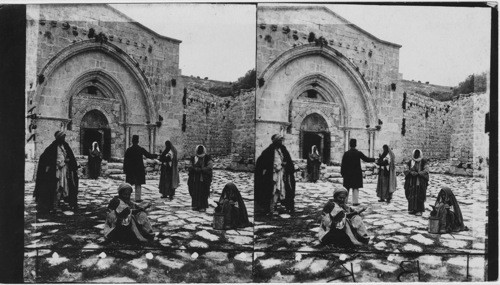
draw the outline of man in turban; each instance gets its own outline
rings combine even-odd
[[[66,135],[63,130],[55,132],[55,139],[45,150],[40,157],[38,165],[35,188],[33,194],[37,203],[37,211],[42,214],[54,211],[59,207],[59,203],[61,198],[68,202],[73,210],[77,210],[78,176],[77,170],[78,164],[72,151],[65,139]]]
[[[108,209],[104,231],[104,235],[107,241],[117,241],[131,244],[150,241],[154,240],[155,234],[145,211],[152,205],[150,203],[143,205],[138,205],[131,201],[132,186],[126,182],[118,186],[118,196],[116,196],[109,202]]]
[[[362,208],[358,210],[352,208],[346,205],[348,191],[343,187],[339,187],[334,190],[333,196],[333,200],[329,200],[325,205],[322,212],[321,223],[318,235],[319,239],[323,245],[331,244],[337,247],[346,248],[367,244],[368,244],[370,238],[367,231],[360,214],[366,210],[366,208]]]
[[[363,188],[363,177],[360,160],[367,162],[375,162],[375,158],[371,158],[367,157],[360,151],[356,149],[357,143],[356,139],[351,139],[349,143],[350,149],[344,153],[341,164],[341,174],[343,178],[343,186],[347,189],[352,189],[353,194],[352,197],[353,206],[358,206],[359,204],[358,198],[359,194],[359,188]]]
[[[254,179],[254,190],[256,211],[267,214],[276,214],[276,206],[279,200],[289,213],[294,213],[295,179],[294,175],[295,169],[290,155],[283,143],[284,137],[278,134],[271,136],[272,141],[271,145],[265,149],[257,160]]]

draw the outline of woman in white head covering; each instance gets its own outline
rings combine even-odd
[[[179,184],[178,159],[177,154],[177,150],[171,142],[167,140],[165,143],[165,149],[160,156],[159,159],[161,163],[159,190],[162,195],[162,198],[169,198],[169,200],[172,200],[175,194],[175,191]]]
[[[316,182],[319,178],[320,174],[321,159],[316,145],[312,145],[311,151],[308,156],[307,163],[307,171],[308,181],[312,182]]]
[[[404,172],[405,178],[405,183],[404,187],[405,191],[405,195],[408,201],[408,210],[409,214],[413,214],[419,216],[421,216],[425,210],[424,203],[426,199],[426,191],[428,186],[429,178],[429,171],[428,167],[427,162],[423,157],[422,151],[418,149],[414,149],[411,160],[407,163],[406,168]]]
[[[390,203],[394,191],[395,193],[397,183],[396,179],[395,164],[395,156],[391,149],[390,149],[388,145],[383,145],[383,151],[380,155],[376,163],[379,167],[378,174],[377,190],[377,195],[379,198],[379,202],[385,202]]]
[[[188,170],[188,189],[190,194],[192,198],[192,209],[201,212],[205,212],[208,207],[208,199],[210,192],[210,188],[212,180],[212,170],[213,166],[211,158],[207,153],[206,148],[202,145],[198,145],[195,151],[195,155],[191,157],[191,164]]]
[[[97,179],[100,175],[101,169],[102,154],[100,150],[97,142],[96,141],[92,143],[92,147],[89,152],[88,160],[88,164],[89,178],[93,179]]]

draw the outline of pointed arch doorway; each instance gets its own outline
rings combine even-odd
[[[109,160],[111,156],[111,130],[107,119],[105,115],[101,112],[97,110],[91,110],[84,115],[81,121],[80,128],[80,153],[83,155],[89,155],[90,150],[94,141],[97,142],[105,160]]]
[[[305,117],[301,124],[300,131],[300,146],[301,156],[303,159],[307,159],[313,145],[316,145],[320,154],[322,158],[322,162],[328,164],[330,160],[331,137],[327,123],[325,119],[321,115],[314,113]]]

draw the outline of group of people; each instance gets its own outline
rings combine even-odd
[[[366,206],[358,209],[347,206],[351,189],[352,191],[352,207],[360,206],[359,199],[359,189],[363,187],[363,176],[361,161],[376,163],[378,170],[378,176],[376,194],[380,202],[390,203],[397,188],[396,169],[395,165],[396,159],[394,154],[388,145],[384,145],[382,152],[377,158],[368,157],[357,149],[357,140],[352,138],[349,142],[350,149],[343,154],[341,165],[341,174],[343,178],[343,186],[335,189],[333,197],[323,208],[319,237],[322,243],[342,246],[350,246],[368,243],[369,239],[367,231],[359,214],[366,210]],[[284,138],[280,134],[276,134],[271,137],[272,143],[260,155],[256,163],[254,188],[256,213],[271,216],[278,214],[277,204],[281,203],[289,213],[294,213],[295,179],[295,167],[288,151],[283,144]],[[403,173],[405,177],[404,189],[408,204],[408,213],[421,217],[425,209],[426,194],[429,181],[429,171],[427,162],[423,157],[421,150],[415,149]],[[453,194],[449,188],[442,188],[432,214],[440,217],[441,232],[447,232],[467,229],[464,225],[460,209]],[[320,178],[321,156],[316,145],[312,147],[308,156],[306,174],[309,182],[315,182]]]
[[[356,209],[348,206],[349,193],[352,188],[352,206],[359,206],[359,189],[363,187],[363,175],[360,160],[377,163],[378,169],[377,194],[380,202],[390,203],[397,186],[396,180],[395,155],[387,145],[383,145],[383,151],[377,159],[368,157],[356,148],[357,142],[354,138],[349,141],[350,149],[344,153],[341,165],[341,174],[343,178],[343,186],[335,189],[333,197],[323,208],[319,237],[323,243],[331,243],[341,246],[350,246],[368,243],[369,237],[360,215],[366,208]],[[135,134],[132,138],[132,146],[126,150],[124,159],[123,168],[126,175],[126,182],[118,187],[118,195],[109,202],[105,232],[106,238],[127,241],[146,241],[155,237],[145,211],[151,204],[142,204],[141,193],[141,185],[145,183],[145,171],[143,158],[158,158],[161,163],[159,189],[162,197],[172,200],[179,185],[178,152],[170,141],[165,141],[165,150],[159,155],[150,153],[138,145],[139,137]],[[78,164],[72,151],[65,139],[66,135],[63,131],[56,131],[54,140],[40,156],[37,172],[34,194],[38,212],[42,214],[57,211],[62,200],[67,202],[74,211],[78,209],[77,197],[78,193]],[[272,142],[262,153],[256,161],[254,181],[255,209],[258,214],[277,215],[278,204],[283,205],[288,213],[293,214],[295,210],[295,167],[287,148],[283,145],[284,137],[278,133],[271,137]],[[208,202],[213,174],[213,162],[204,145],[198,145],[190,159],[187,185],[192,201],[192,210],[203,212],[209,207]],[[429,168],[421,150],[415,149],[403,173],[405,177],[404,188],[408,204],[408,213],[421,217],[425,209],[426,193],[429,181]],[[430,217],[439,222],[435,231],[439,233],[466,230],[458,203],[450,188],[442,188]],[[236,185],[228,183],[223,190],[215,212],[224,215],[225,228],[245,227],[250,225],[246,208]],[[89,153],[89,177],[95,179],[99,177],[102,158],[98,143],[94,142]],[[307,171],[310,182],[315,182],[319,179],[321,160],[317,147],[313,146],[309,155]],[[131,201],[132,192],[135,192],[135,200]]]
[[[159,185],[159,191],[163,198],[173,199],[180,182],[178,164],[178,151],[169,140],[165,142],[165,149],[159,155],[150,153],[139,145],[139,136],[135,135],[132,138],[132,146],[127,149],[124,157],[123,168],[125,175],[125,182],[118,187],[118,196],[114,197],[109,204],[104,232],[107,240],[115,240],[125,242],[144,242],[154,238],[153,230],[147,216],[146,210],[150,207],[150,203],[144,204],[141,196],[142,186],[146,180],[146,173],[143,158],[158,159],[161,163]],[[65,141],[66,135],[64,131],[56,131],[55,139],[43,152],[39,160],[35,187],[33,195],[37,204],[37,212],[42,215],[54,213],[60,211],[61,201],[66,201],[75,212],[78,208],[77,198],[78,192],[78,170],[79,166],[69,144]],[[208,202],[213,174],[213,162],[204,145],[198,145],[188,167],[188,190],[192,200],[191,204],[192,210],[203,212],[209,207]],[[222,211],[227,221],[225,228],[237,228],[251,225],[245,205],[236,185],[229,183],[223,189],[216,211]],[[101,173],[102,153],[97,142],[93,142],[88,157],[88,178],[97,179]],[[135,200],[131,200],[132,192],[135,192]]]

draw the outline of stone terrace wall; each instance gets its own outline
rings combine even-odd
[[[185,82],[196,85],[198,89],[204,90],[205,91],[209,91],[210,88],[217,87],[231,87],[232,84],[229,82],[220,81],[216,80],[206,79],[190,76],[184,76],[184,75],[180,77],[182,77],[184,81]]]
[[[234,98],[228,110],[230,119],[232,123],[231,126],[232,131],[231,136],[231,154],[238,154],[239,159],[245,161],[254,160],[255,148],[255,89],[251,89],[249,90],[242,90],[238,96]]]
[[[405,92],[415,94],[423,95],[441,101],[439,98],[435,98],[432,96],[436,93],[445,94],[451,98],[453,91],[453,87],[424,83],[413,81],[401,79],[398,84],[403,88]]]
[[[231,104],[232,98],[223,98],[219,97],[197,88],[194,83],[188,82],[186,86],[186,104],[184,107],[184,113],[186,117],[185,126],[185,130],[183,138],[183,145],[184,153],[179,153],[180,157],[188,157],[194,154],[196,145],[203,144],[207,149],[208,153],[216,155],[228,155],[231,150],[232,122],[227,110]]]
[[[398,107],[403,109],[403,122],[401,123],[402,145],[402,160],[407,161],[411,156],[413,149],[421,149],[425,157],[437,160],[449,159],[450,142],[452,130],[450,118],[449,114],[451,106],[451,102],[441,102],[433,99],[423,94],[428,94],[433,91],[432,85],[422,84],[404,80],[400,82],[400,92],[403,92],[402,105]]]
[[[454,101],[449,115],[451,122],[453,131],[451,135],[450,150],[451,173],[457,174],[478,175],[484,175],[488,166],[489,152],[489,138],[485,131],[485,115],[489,110],[489,93],[478,94],[460,95],[459,99]]]

